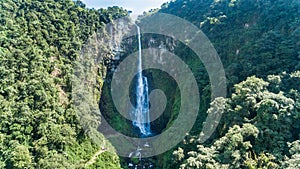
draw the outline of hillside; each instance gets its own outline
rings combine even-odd
[[[252,75],[256,75],[260,77],[265,77],[270,74],[277,74],[283,71],[291,72],[300,68],[299,55],[300,48],[299,39],[299,16],[300,12],[299,7],[299,1],[295,0],[287,2],[283,0],[260,0],[256,1],[246,0],[206,0],[202,1],[194,0],[176,0],[162,6],[159,12],[169,13],[184,18],[200,28],[210,40],[213,44],[221,58],[222,62],[226,69],[227,76],[231,83],[236,83]]]
[[[0,168],[50,168],[83,168],[89,160],[89,168],[120,168],[118,157],[114,151],[108,151],[96,154],[103,148],[110,149],[111,145],[105,141],[104,137],[100,134],[98,136],[101,141],[96,145],[88,136],[81,126],[74,109],[71,93],[72,87],[71,80],[73,63],[78,57],[83,45],[94,32],[112,20],[127,15],[126,11],[117,7],[106,9],[87,9],[81,1],[63,0],[58,1],[54,0],[5,0],[0,2],[0,128]],[[95,154],[99,157],[95,160]]]
[[[191,134],[175,151],[166,153],[160,157],[159,164],[165,168],[299,168],[299,98],[300,40],[300,24],[299,20],[300,12],[300,3],[296,0],[289,1],[277,0],[272,1],[266,0],[253,1],[249,0],[221,0],[215,1],[209,0],[205,1],[191,0],[178,0],[165,3],[159,11],[165,13],[176,15],[189,21],[202,30],[215,47],[224,65],[229,93],[228,98],[215,100],[211,103],[207,113],[213,113],[215,108],[225,103],[225,111],[217,130],[211,139],[203,144],[196,141],[199,133]],[[180,50],[186,50],[179,44],[177,50],[182,59],[194,55]],[[176,159],[175,164],[171,159]],[[153,15],[150,11],[147,15]],[[208,97],[205,94],[202,98]]]
[[[106,9],[88,9],[80,0],[0,0],[0,168],[10,169],[39,168],[44,169],[64,168],[68,169],[83,168],[99,169],[142,168],[172,169],[213,168],[246,168],[250,169],[261,168],[300,168],[300,0],[173,0],[162,5],[160,9],[151,10],[139,17],[136,23],[143,30],[156,24],[149,25],[148,19],[160,12],[178,16],[193,24],[203,32],[211,42],[221,60],[225,70],[227,86],[227,97],[213,98],[212,93],[212,85],[206,68],[197,55],[188,45],[191,39],[180,41],[170,36],[142,32],[140,47],[136,33],[137,26],[130,22],[128,11],[120,7],[110,7]],[[116,138],[116,143],[124,143],[118,139],[118,134],[103,135],[107,128],[101,129],[104,119],[117,131],[129,137],[142,137],[133,123],[118,112],[111,94],[111,85],[116,68],[132,53],[139,51],[139,47],[152,48],[149,56],[160,61],[163,52],[175,54],[188,66],[195,79],[200,96],[200,106],[195,108],[198,112],[195,124],[180,143],[166,152],[152,157],[139,159],[140,147],[132,147],[135,143],[121,148],[125,150],[134,148],[136,156],[130,158],[118,156],[117,149],[119,145],[113,145],[107,140]],[[165,109],[159,117],[150,123],[152,135],[159,135],[171,127],[179,116],[183,94],[175,78],[166,72],[156,69],[149,69],[140,74],[147,80],[147,94],[151,95],[151,91],[158,89],[165,94],[166,103]],[[215,131],[208,140],[200,143],[199,138],[206,117],[220,108],[225,108],[222,117]],[[136,81],[129,76],[117,81],[122,84],[129,83],[130,103],[136,104]],[[124,23],[120,34],[113,34],[115,19],[123,18]],[[158,152],[173,140],[165,140],[165,142],[154,142]],[[180,67],[171,59],[163,63],[173,70]],[[122,34],[131,28],[134,36],[122,38]],[[142,146],[151,153],[152,145],[147,143]],[[155,100],[147,104],[148,108],[162,101]],[[120,96],[121,104],[129,98]],[[186,76],[184,85],[189,86],[189,80]],[[106,26],[109,22],[112,26],[111,31]],[[176,130],[171,135],[176,137]],[[190,95],[188,99],[194,98]]]

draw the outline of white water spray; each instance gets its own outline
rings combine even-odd
[[[148,136],[152,134],[151,131],[150,126],[149,107],[148,88],[148,84],[147,77],[143,76],[142,73],[142,60],[141,43],[141,39],[140,28],[137,24],[136,26],[138,35],[138,63],[137,72],[138,72],[137,76],[136,97],[136,106],[132,116],[133,124],[134,126],[138,127],[143,137],[144,136]]]

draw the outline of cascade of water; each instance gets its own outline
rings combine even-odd
[[[137,69],[138,73],[137,76],[136,97],[136,105],[135,110],[133,113],[133,125],[139,128],[140,131],[143,136],[148,136],[152,134],[151,131],[150,126],[149,107],[148,88],[148,84],[147,77],[143,76],[142,73],[142,61],[141,42],[140,27],[136,24],[138,36],[138,65]]]

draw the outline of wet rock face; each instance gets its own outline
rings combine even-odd
[[[162,132],[166,129],[168,125],[174,118],[178,112],[174,111],[175,105],[175,99],[180,96],[179,92],[176,92],[177,88],[177,85],[174,79],[171,77],[165,72],[159,71],[161,70],[156,70],[152,69],[152,70],[145,71],[145,76],[149,77],[148,78],[150,92],[154,90],[158,89],[162,91],[166,97],[167,102],[164,110],[161,115],[156,115],[155,113],[157,112],[150,112],[154,114],[152,117],[150,113],[151,121],[151,128],[153,132],[154,136]],[[160,103],[154,103],[155,101],[159,102],[159,100],[153,100],[152,102],[153,104],[150,103],[150,109],[152,105],[158,104]]]
[[[110,94],[110,87],[112,78],[119,65],[125,58],[133,53],[138,52],[138,40],[137,36],[130,37],[123,39],[119,39],[127,36],[121,36],[117,33],[113,34],[113,38],[111,38],[117,42],[112,43],[114,55],[107,63],[107,76],[106,76],[100,103],[100,108],[104,117],[113,127],[117,126],[115,129],[129,136],[139,136],[138,129],[131,124],[129,120],[120,115],[116,110]],[[150,117],[150,125],[152,136],[159,134],[164,131],[173,120],[176,119],[178,113],[175,109],[180,105],[180,91],[178,91],[176,81],[164,71],[153,69],[143,70],[143,76],[147,78],[148,84],[148,91],[150,96],[152,91],[158,89],[163,92],[167,100],[165,109],[158,115],[155,114],[158,112],[151,112]],[[142,49],[151,48],[150,55],[154,60],[160,61],[164,51],[174,52],[176,42],[168,37],[142,34],[141,43]],[[132,105],[136,105],[136,87],[135,83],[139,80],[136,75],[134,79],[128,79],[124,78],[124,80],[131,83],[129,90],[130,92],[130,100]],[[160,101],[154,99],[151,104],[150,100],[149,107],[160,103],[153,104]],[[163,64],[171,64],[169,63],[160,63]],[[119,83],[125,83],[124,81]],[[177,102],[175,106],[175,101]]]
[[[167,73],[157,70],[151,70],[143,71],[143,75],[148,78],[149,91],[149,95],[153,91],[158,89],[162,91],[166,97],[167,103],[166,101],[166,106],[161,114],[154,114],[157,112],[151,112],[150,117],[150,121],[152,136],[159,134],[167,128],[168,124],[172,122],[172,120],[176,119],[178,111],[176,106],[180,105],[180,92],[177,88],[177,85],[174,79],[170,77]],[[100,104],[100,109],[104,118],[109,122],[111,126],[115,128],[118,131],[130,136],[135,136],[135,137],[139,136],[139,130],[133,126],[130,120],[126,119],[121,115],[119,113],[114,106],[110,93],[110,81],[106,80],[102,89],[102,92]],[[136,96],[135,95],[136,87],[134,86],[134,82],[137,79],[133,79],[130,89],[129,89],[131,94],[130,99],[132,104],[135,105]],[[159,100],[154,100],[150,102],[149,107],[159,104],[154,102],[159,102]]]
[[[114,73],[122,70],[118,70],[119,65],[125,58],[133,53],[138,52],[137,43],[138,45],[137,37],[129,37],[131,38],[123,39],[116,48],[115,46],[114,55],[107,63],[107,67],[108,71],[102,91],[100,106],[101,111],[103,116],[114,129],[128,136],[135,137],[141,137],[139,129],[133,125],[131,121],[123,117],[116,109],[111,96],[111,81]],[[148,86],[148,91],[149,97],[151,97],[151,93],[159,90],[163,94],[166,101],[165,107],[163,109],[160,113],[154,111],[150,116],[150,120],[151,136],[158,135],[168,128],[177,117],[180,109],[180,91],[176,82],[168,73],[157,69],[148,69],[143,71],[142,75],[147,78]],[[168,52],[174,52],[176,42],[166,37],[153,37],[149,35],[143,35],[141,44],[143,49],[147,48],[151,48],[149,57],[150,57],[162,64],[172,64],[162,60],[162,55]],[[134,151],[128,154],[128,158],[122,158],[122,165],[133,169],[154,168],[155,158],[142,158],[147,155],[147,150],[151,149],[151,145],[143,144]],[[123,83],[130,82],[129,92],[132,105],[137,105],[136,93],[137,89],[136,84],[138,81],[138,75],[131,79],[125,77]],[[160,104],[161,102],[158,97],[153,100],[150,100],[149,105],[149,109],[155,109],[155,106]]]

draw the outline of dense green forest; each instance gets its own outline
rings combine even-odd
[[[158,11],[175,15],[184,18],[199,27],[209,38],[218,52],[225,69],[228,88],[228,98],[219,98],[211,102],[207,113],[212,113],[214,108],[225,103],[225,111],[217,130],[209,141],[203,144],[197,143],[198,135],[192,133],[176,150],[164,154],[159,163],[165,168],[300,168],[299,147],[300,132],[299,105],[300,83],[299,75],[300,63],[300,2],[296,0],[287,1],[279,0],[209,0],[205,1],[191,0],[177,0],[164,4]],[[196,72],[194,72],[204,79],[206,77]],[[154,12],[151,11],[145,15],[150,15]],[[199,84],[205,85],[201,80]]]
[[[88,161],[100,150],[108,149],[111,145],[100,135],[102,142],[97,144],[90,139],[80,125],[72,103],[71,93],[72,87],[71,81],[72,65],[79,55],[81,48],[90,35],[114,19],[126,16],[128,12],[118,7],[103,9],[87,9],[81,1],[61,0],[2,0],[0,4],[0,101],[0,168],[47,168],[51,169],[58,168],[120,168],[118,156],[110,151],[104,151],[93,162]]]
[[[146,12],[138,18],[138,23],[142,26],[147,17],[162,12],[178,16],[194,24],[205,33],[216,49],[225,68],[228,92],[227,98],[210,99],[210,84],[205,68],[195,54],[182,42],[165,43],[166,48],[180,57],[191,69],[199,86],[201,107],[194,127],[182,142],[167,152],[148,159],[159,169],[180,168],[184,169],[201,168],[288,168],[292,169],[300,168],[300,0],[174,0],[164,4],[158,9]],[[81,124],[72,99],[72,83],[73,67],[79,58],[84,45],[96,31],[108,35],[104,30],[105,24],[122,17],[128,17],[128,12],[121,7],[110,7],[106,9],[88,9],[82,1],[62,0],[0,0],[0,168],[49,168],[103,168],[108,169],[129,168],[128,161],[138,164],[138,159],[120,158],[108,140],[100,133],[93,133],[99,142],[94,142],[89,133]],[[100,88],[95,89],[95,96],[98,100],[101,112],[108,122],[118,130],[129,135],[132,130],[130,121],[124,121],[115,109],[109,95],[109,80],[113,73],[111,65],[119,63],[127,54],[137,50],[137,46],[124,45],[125,52],[119,61],[113,62],[113,52],[104,55],[103,62],[97,68],[107,70],[104,74],[98,71],[96,75]],[[144,73],[149,77],[150,87],[162,89],[169,100],[164,115],[151,124],[156,132],[160,132],[169,127],[176,118],[180,104],[180,93],[174,81],[166,74],[153,70],[149,70]],[[217,129],[210,139],[203,143],[197,142],[204,118],[220,105],[225,105],[224,113]],[[142,41],[144,47],[154,35],[143,35]],[[159,42],[165,37],[156,36]]]

